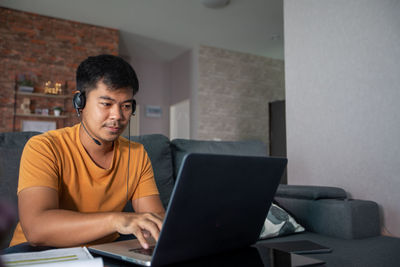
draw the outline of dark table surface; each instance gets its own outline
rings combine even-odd
[[[312,258],[312,254],[303,256],[272,249],[263,244],[257,244],[252,246],[225,252],[214,255],[210,255],[189,261],[181,262],[169,266],[194,266],[192,267],[200,266],[205,266],[209,267],[218,266],[253,266],[276,267],[308,266],[325,266],[323,261]],[[139,266],[132,263],[99,255],[92,253],[94,257],[103,257],[104,266],[110,267],[131,266]],[[13,251],[9,249],[3,252],[9,253],[42,251],[55,248],[47,247],[32,247],[27,243],[16,246]]]
[[[207,256],[189,261],[181,262],[169,266],[176,266],[180,267],[186,266],[190,267],[205,266],[210,267],[219,266],[246,266],[281,267],[304,266],[325,266],[323,261],[312,258],[312,255],[299,255],[272,249],[262,245],[256,245],[244,248],[217,254]],[[104,266],[112,267],[129,266],[140,266],[135,264],[91,253],[95,257],[103,257]]]

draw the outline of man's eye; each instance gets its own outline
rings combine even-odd
[[[101,102],[101,105],[106,106],[111,106],[111,103],[105,102]]]
[[[133,105],[129,104],[125,104],[124,103],[123,108],[129,110],[127,109],[131,109],[131,106]]]

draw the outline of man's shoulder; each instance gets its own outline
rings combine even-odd
[[[60,145],[61,143],[70,142],[76,142],[76,136],[77,126],[79,125],[75,125],[71,127],[66,127],[54,130],[51,130],[38,135],[33,136],[28,142],[31,145],[37,144]]]

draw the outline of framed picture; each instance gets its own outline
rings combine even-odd
[[[160,106],[148,105],[146,105],[145,108],[145,116],[148,117],[161,117],[162,113],[162,110]]]

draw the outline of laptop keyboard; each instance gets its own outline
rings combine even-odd
[[[128,250],[130,251],[141,254],[151,256],[153,253],[155,246],[151,246],[147,249],[145,249],[141,247],[142,248],[136,248]]]

